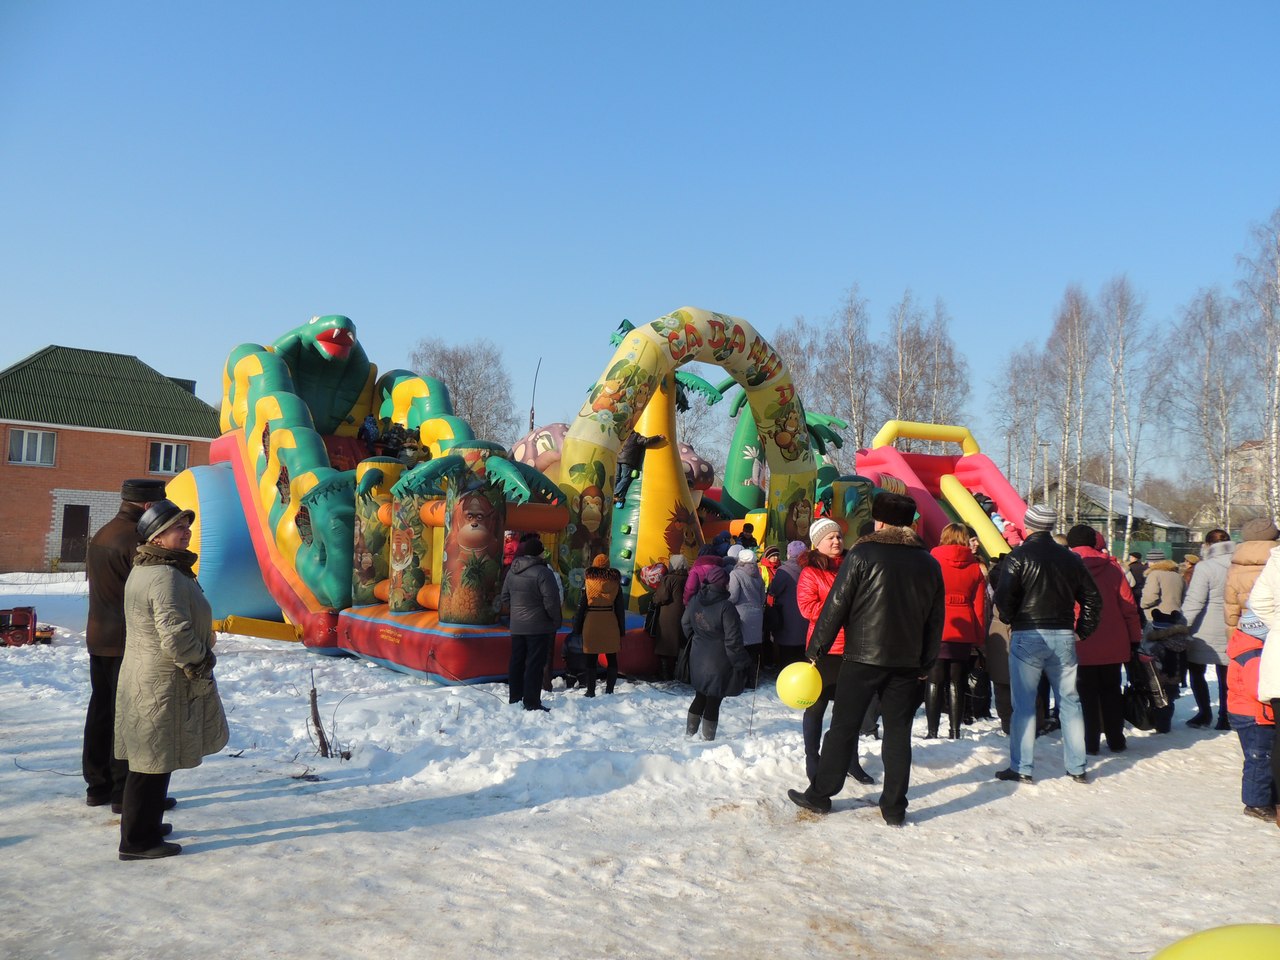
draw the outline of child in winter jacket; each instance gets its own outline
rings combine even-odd
[[[1268,821],[1275,821],[1277,795],[1271,768],[1272,741],[1274,736],[1275,718],[1271,703],[1259,700],[1256,695],[1258,688],[1260,660],[1268,634],[1267,626],[1250,610],[1246,609],[1240,616],[1237,626],[1228,641],[1228,721],[1237,734],[1244,755],[1241,794],[1245,814]]]

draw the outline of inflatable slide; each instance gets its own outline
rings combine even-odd
[[[535,468],[512,462],[500,444],[475,438],[468,424],[454,416],[446,388],[437,381],[399,369],[379,375],[365,355],[348,317],[315,317],[268,346],[244,344],[232,351],[225,366],[221,436],[211,445],[211,465],[188,471],[169,485],[175,500],[198,515],[192,547],[200,556],[197,572],[217,613],[246,625],[259,617],[264,636],[291,633],[318,652],[351,652],[394,668],[451,684],[505,678],[510,636],[497,611],[504,529],[537,531],[553,538],[568,519],[557,487]]]
[[[857,451],[857,472],[879,486],[893,490],[895,479],[905,486],[907,493],[915,499],[920,516],[918,530],[927,543],[936,544],[942,528],[954,518],[973,527],[985,552],[992,558],[1010,552],[1009,544],[973,495],[981,494],[990,499],[1001,516],[1021,531],[1026,505],[989,457],[982,453],[968,428],[906,421],[890,421],[878,432],[869,449]],[[900,438],[959,444],[959,454],[928,454],[901,452],[892,444]]]

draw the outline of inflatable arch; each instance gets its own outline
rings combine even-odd
[[[720,366],[743,387],[758,427],[762,454],[769,468],[766,522],[757,535],[767,546],[806,536],[813,509],[817,470],[804,410],[785,363],[763,337],[745,320],[686,306],[627,332],[568,430],[562,449],[559,483],[569,505],[569,521],[557,555],[566,579],[566,604],[575,607],[583,573],[595,554],[619,555],[609,549],[614,536],[631,534],[631,523],[615,521],[611,491],[619,450],[632,430],[660,432],[655,425],[672,422],[674,372],[694,360]],[[696,507],[681,468],[670,485],[671,511],[691,516]],[[638,568],[670,554],[665,545],[637,542],[624,558]],[[647,451],[646,476],[664,446],[674,448],[676,437],[666,431],[667,443]],[[631,610],[639,610],[642,591],[631,589]],[[678,454],[666,458],[678,465]]]

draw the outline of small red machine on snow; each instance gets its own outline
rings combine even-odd
[[[0,645],[9,646],[18,646],[39,643],[51,643],[54,631],[54,627],[38,625],[35,607],[16,607],[8,609],[0,609]]]

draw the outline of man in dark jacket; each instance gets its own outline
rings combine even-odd
[[[1048,676],[1059,708],[1066,771],[1075,782],[1087,783],[1083,716],[1076,686],[1077,659],[1075,645],[1097,629],[1103,603],[1092,577],[1078,556],[1054,541],[1051,532],[1057,521],[1057,513],[1045,503],[1027,508],[1023,524],[1027,532],[1025,541],[1004,558],[994,601],[1002,620],[1010,626],[1010,677],[1012,690],[1013,712],[1010,728],[1010,767],[995,773],[997,779],[1015,782],[1031,782],[1033,773],[1037,691],[1042,671]]]
[[[627,492],[634,477],[642,468],[645,453],[648,448],[665,440],[664,434],[647,437],[632,430],[623,444],[618,455],[614,498],[615,506],[624,505]]]
[[[545,664],[552,641],[562,622],[561,599],[555,576],[544,557],[544,547],[541,539],[534,535],[522,540],[503,584],[500,596],[500,605],[510,609],[511,652],[509,663],[509,703],[522,702],[526,711],[549,710],[541,702],[542,679]]]
[[[878,694],[884,725],[882,747],[884,786],[880,800],[881,815],[889,826],[901,826],[905,818],[911,759],[911,724],[919,703],[920,682],[939,653],[944,618],[945,594],[941,569],[910,526],[916,514],[915,502],[909,497],[882,492],[872,501],[873,532],[859,539],[843,561],[809,641],[807,656],[815,661],[832,645],[840,628],[844,630],[845,648],[838,678],[831,726],[822,744],[815,777],[806,791],[788,790],[788,797],[800,807],[819,813],[830,812],[831,798],[840,792],[856,750],[859,730],[871,699]]]
[[[165,499],[165,484],[157,479],[133,479],[123,483],[121,493],[122,501],[117,515],[94,534],[87,548],[86,567],[89,595],[86,643],[89,656],[91,691],[86,719],[82,752],[82,773],[87,786],[86,803],[90,806],[121,805],[127,772],[127,762],[113,757],[116,691],[126,640],[123,602],[125,583],[131,570],[136,549],[141,542],[136,523],[153,502]]]

